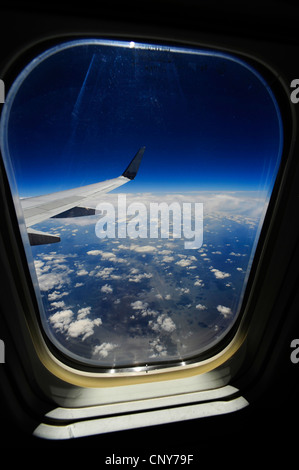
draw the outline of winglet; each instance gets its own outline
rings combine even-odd
[[[145,147],[143,147],[139,149],[139,150],[126,169],[122,175],[123,176],[131,180],[133,180],[137,174],[145,149]]]

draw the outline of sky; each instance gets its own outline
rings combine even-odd
[[[75,47],[60,48],[55,54],[48,54],[47,58],[35,61],[32,72],[24,71],[22,85],[8,96],[6,106],[11,106],[8,124],[8,145],[21,197],[39,195],[109,179],[120,175],[141,146],[146,147],[139,173],[133,182],[118,189],[117,192],[163,191],[167,192],[213,190],[266,190],[271,189],[279,161],[282,142],[280,120],[273,97],[259,76],[250,68],[228,56],[217,55],[203,51],[191,54],[159,47],[145,48],[129,42],[125,48],[106,44],[81,42]]]

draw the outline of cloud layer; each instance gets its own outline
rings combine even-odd
[[[186,250],[182,239],[113,239],[99,240],[93,232],[91,223],[73,219],[67,222],[48,221],[53,230],[62,231],[68,242],[59,244],[55,252],[51,246],[35,248],[35,266],[47,318],[46,328],[50,328],[65,347],[76,354],[84,354],[84,359],[108,365],[180,358],[197,353],[215,339],[223,336],[238,314],[235,306],[240,304],[240,296],[243,291],[243,284],[252,255],[252,249],[259,224],[259,220],[255,213],[262,213],[263,204],[253,197],[249,200],[236,194],[217,194],[212,197],[205,195],[204,242],[201,248],[196,250]],[[143,195],[141,199],[150,203],[152,196]],[[189,194],[189,200],[198,200],[198,194]],[[165,195],[165,201],[171,201],[172,195]],[[183,195],[177,195],[177,200],[183,202]]]

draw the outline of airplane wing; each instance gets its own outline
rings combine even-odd
[[[40,196],[21,199],[21,204],[23,209],[25,221],[29,237],[30,244],[35,245],[59,242],[61,237],[31,229],[31,226],[41,222],[52,217],[74,217],[94,214],[95,210],[85,206],[84,203],[92,197],[95,198],[100,195],[107,193],[128,182],[134,179],[138,171],[145,147],[141,147],[137,153],[121,176],[113,179],[76,188]]]

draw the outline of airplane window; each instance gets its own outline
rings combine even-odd
[[[242,301],[255,251],[281,158],[283,137],[281,118],[276,100],[267,83],[253,67],[237,57],[222,52],[127,42],[85,39],[59,44],[38,56],[25,67],[9,90],[1,118],[1,149],[14,197],[22,235],[40,308],[40,318],[44,332],[58,350],[74,360],[109,370],[124,367],[162,366],[192,360],[220,342],[234,326],[240,314]]]

